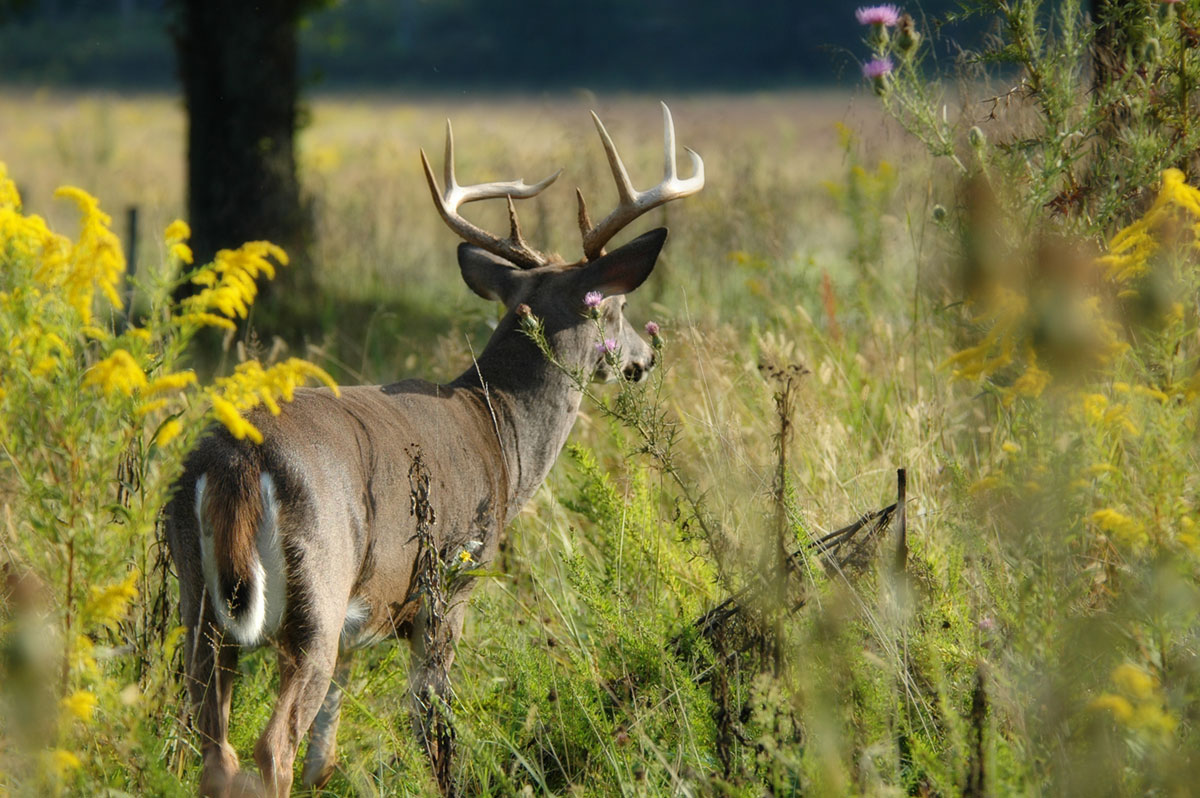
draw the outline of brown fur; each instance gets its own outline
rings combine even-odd
[[[215,469],[207,475],[207,485],[203,499],[202,512],[214,535],[214,557],[218,570],[218,586],[222,595],[214,598],[228,602],[230,615],[236,617],[249,606],[249,593],[254,564],[257,558],[256,547],[256,536],[262,515],[262,500],[259,468],[257,463],[247,462],[241,467]]]

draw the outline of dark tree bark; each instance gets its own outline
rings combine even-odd
[[[176,43],[180,73],[188,115],[187,150],[188,215],[193,235],[191,242],[198,264],[209,262],[218,249],[236,247],[247,241],[264,239],[282,245],[294,262],[286,271],[285,284],[294,289],[309,271],[306,264],[311,236],[311,220],[300,195],[294,145],[299,87],[297,27],[300,16],[312,0],[180,0]]]

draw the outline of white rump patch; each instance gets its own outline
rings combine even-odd
[[[259,644],[264,636],[272,634],[280,627],[286,606],[286,568],[278,528],[278,506],[273,481],[269,473],[264,472],[260,477],[261,495],[263,504],[260,523],[256,535],[256,550],[258,555],[252,566],[249,606],[237,619],[231,615],[227,598],[219,589],[215,556],[213,531],[204,514],[204,495],[207,485],[207,475],[200,475],[195,486],[195,512],[201,531],[200,540],[202,568],[211,602],[220,625],[230,633],[241,646],[251,646]]]
[[[356,647],[362,644],[362,629],[370,616],[370,607],[364,599],[353,597],[348,604],[341,634],[341,642],[344,647]]]

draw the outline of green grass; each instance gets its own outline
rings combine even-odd
[[[568,450],[507,535],[498,575],[477,587],[453,673],[458,783],[468,795],[954,795],[969,790],[971,765],[982,763],[984,788],[994,794],[1130,793],[1179,786],[1192,771],[1193,677],[1160,670],[1177,730],[1162,739],[1123,728],[1087,705],[1106,689],[1113,667],[1150,648],[1191,663],[1191,621],[1144,624],[1138,589],[1082,609],[1083,529],[1060,506],[1040,515],[1018,495],[1001,501],[976,487],[982,477],[1018,459],[1001,444],[1017,440],[1032,459],[1060,444],[1040,445],[1063,420],[1005,411],[994,396],[954,384],[940,364],[969,339],[947,275],[954,259],[950,235],[929,220],[933,204],[954,198],[937,172],[861,97],[831,94],[669,98],[681,141],[704,155],[709,177],[705,191],[643,221],[671,226],[671,238],[652,280],[630,299],[631,319],[660,321],[668,344],[647,401],[679,426],[671,473],[601,406],[585,405]],[[375,95],[313,100],[313,124],[300,135],[306,182],[317,210],[319,282],[325,310],[306,339],[286,343],[347,381],[376,382],[412,375],[444,380],[464,369],[497,313],[462,286],[453,261],[454,239],[436,217],[418,166],[417,148],[439,153],[445,116],[454,119],[460,180],[539,178],[562,165],[561,183],[521,212],[527,237],[572,258],[578,247],[571,187],[581,185],[595,210],[614,198],[586,109],[597,108],[641,188],[658,179],[660,134],[656,103],[643,98],[408,102]],[[136,201],[153,232],[179,213],[179,111],[172,99],[0,94],[0,153],[36,211],[61,219],[48,200],[53,186],[70,181],[94,190],[111,210]],[[357,656],[340,734],[341,765],[326,795],[433,795],[436,791],[406,715],[406,651],[385,645]],[[897,467],[908,471],[907,567],[894,570],[895,527],[861,561],[838,568],[812,553],[802,556],[785,598],[804,606],[776,625],[780,598],[763,579],[777,533],[792,550],[895,500]],[[145,718],[168,714],[172,736],[148,720],[138,756],[102,774],[104,785],[139,794],[160,783],[186,794],[198,776],[199,761],[181,729],[183,704],[164,698]],[[243,657],[230,737],[245,762],[274,701],[274,658],[263,650]],[[807,367],[795,397],[786,482],[777,486],[776,383],[762,375],[759,365]],[[718,641],[698,635],[691,621],[743,588],[748,621]],[[1187,445],[1171,467],[1191,497]],[[1064,461],[1044,485],[1053,492],[1074,478]],[[1148,477],[1134,480],[1150,497],[1177,489]],[[1191,596],[1191,572],[1179,567],[1168,584]],[[483,208],[477,218],[502,230],[502,209]],[[160,257],[149,232],[141,247],[148,265]],[[841,142],[834,122],[849,124],[859,139]],[[256,350],[270,350],[270,329],[257,329]],[[0,481],[0,503],[15,504],[12,489]],[[1160,647],[1153,634],[1169,629],[1176,642]],[[1163,612],[1184,613],[1176,596]]]

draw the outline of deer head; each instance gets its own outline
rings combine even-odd
[[[459,246],[458,259],[465,283],[482,298],[502,302],[508,310],[492,342],[503,341],[517,329],[517,311],[528,312],[541,320],[546,337],[562,364],[589,373],[598,381],[614,380],[619,372],[625,379],[640,381],[655,364],[654,351],[624,318],[625,296],[643,283],[651,272],[668,234],[665,228],[653,230],[607,254],[604,247],[625,226],[655,207],[698,192],[704,185],[704,165],[698,154],[688,148],[694,174],[683,180],[677,174],[674,124],[669,109],[662,103],[664,122],[664,179],[645,192],[634,189],[626,169],[604,125],[593,112],[592,116],[602,141],[618,191],[618,206],[595,226],[591,223],[582,192],[576,189],[583,256],[572,264],[533,249],[523,238],[513,200],[534,197],[555,182],[561,170],[530,186],[523,180],[461,186],[455,176],[452,129],[448,121],[444,165],[444,192],[439,186],[423,149],[421,156],[430,191],[443,220],[467,242]],[[467,202],[504,197],[509,205],[510,235],[504,239],[483,230],[461,216],[457,209]],[[602,302],[594,309],[584,304],[587,297],[598,294]],[[591,313],[598,313],[603,338],[588,318]]]

